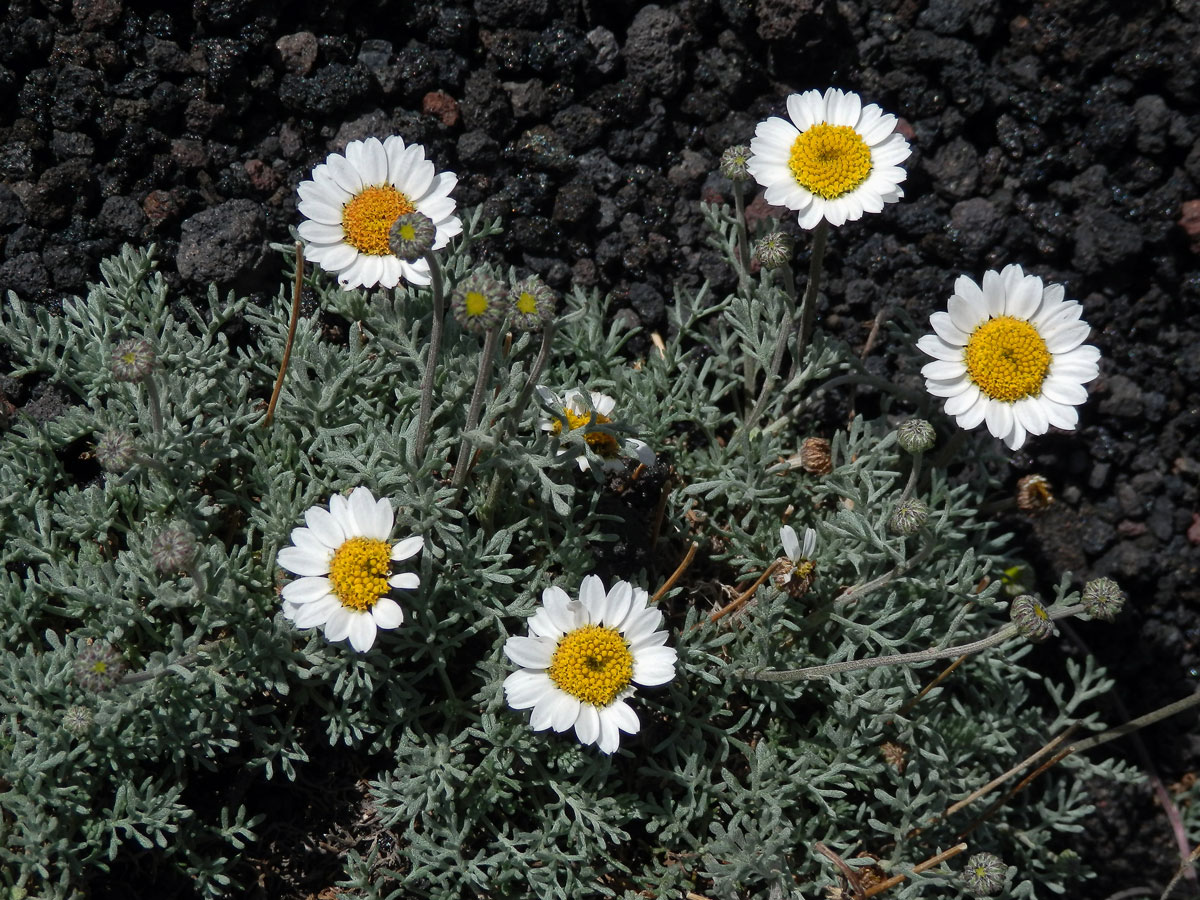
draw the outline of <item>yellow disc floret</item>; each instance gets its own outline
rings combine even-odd
[[[367,186],[344,205],[342,213],[342,225],[346,242],[363,254],[381,256],[390,254],[389,233],[391,226],[400,215],[414,212],[416,208],[406,195],[390,185]]]
[[[488,297],[485,293],[478,291],[467,291],[465,295],[465,307],[467,315],[474,317],[482,315],[488,311],[489,305]]]
[[[988,398],[1005,402],[1014,402],[1028,396],[1038,396],[1050,365],[1051,355],[1042,337],[1031,323],[1008,316],[1001,316],[986,321],[971,334],[965,349],[965,362],[968,376]]]
[[[335,595],[344,607],[360,611],[370,610],[382,595],[389,590],[388,579],[391,549],[387,542],[363,537],[356,537],[346,541],[335,552],[331,561],[329,578]]]
[[[872,170],[871,149],[853,127],[818,123],[801,133],[792,144],[788,165],[796,182],[814,195],[827,200],[840,198],[853,191],[866,181]]]
[[[594,625],[588,625],[570,632],[561,639],[552,657],[548,674],[553,683],[562,690],[583,702],[600,708],[609,706],[632,681],[633,657],[621,634],[616,629]]]
[[[585,432],[584,438],[589,447],[600,456],[611,459],[619,454],[619,446],[616,438],[609,434],[597,431]],[[557,435],[562,433],[565,419],[567,431],[572,431],[588,425],[592,421],[590,413],[579,414],[570,409],[563,409],[563,419],[556,419],[553,424],[552,433]],[[595,424],[606,424],[612,422],[611,418],[596,412],[593,419]]]
[[[537,311],[537,307],[536,298],[528,291],[522,291],[517,298],[516,307],[519,312],[526,315],[534,315]]]

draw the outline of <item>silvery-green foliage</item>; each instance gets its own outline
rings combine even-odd
[[[775,274],[745,275],[734,297],[678,291],[663,348],[631,361],[628,330],[608,317],[604,299],[575,290],[563,299],[549,366],[537,381],[555,390],[601,390],[618,401],[613,423],[595,429],[645,439],[661,456],[655,467],[579,472],[574,458],[589,452],[580,434],[548,435],[527,378],[543,337],[515,333],[496,358],[465,491],[450,485],[482,342],[447,319],[427,453],[414,453],[431,310],[428,290],[344,291],[318,273],[306,280],[320,312],[302,316],[273,423],[263,415],[287,337],[291,281],[263,308],[212,291],[200,307],[169,296],[147,252],[128,250],[102,267],[103,282],[56,317],[10,300],[0,325],[18,374],[68,391],[72,404],[47,422],[18,418],[0,439],[4,571],[0,583],[0,772],[0,877],[44,897],[67,897],[137,853],[155,854],[208,896],[237,895],[254,872],[241,858],[273,823],[242,801],[248,782],[322,779],[310,758],[329,748],[378,763],[369,783],[375,833],[346,854],[343,886],[367,897],[629,897],[694,890],[713,896],[816,897],[837,873],[813,848],[818,840],[849,859],[870,852],[888,874],[901,873],[952,843],[980,807],[943,822],[940,813],[1073,723],[1100,728],[1092,701],[1108,682],[1094,666],[1068,666],[1062,684],[1029,670],[1021,640],[968,660],[949,681],[911,702],[943,666],[884,667],[782,685],[753,681],[752,673],[956,644],[1006,623],[998,574],[1010,564],[1008,538],[979,510],[1001,487],[981,442],[966,456],[927,454],[921,474],[895,444],[889,414],[910,411],[906,395],[878,397],[881,416],[832,425],[819,414],[820,390],[870,381],[849,349],[819,333],[772,390],[761,421],[747,424],[789,300]],[[551,583],[574,593],[588,572],[657,589],[694,539],[699,557],[662,606],[680,661],[677,679],[634,699],[643,730],[611,758],[556,733],[536,733],[504,702],[504,639],[519,632]],[[423,534],[419,590],[400,597],[407,621],[363,655],[292,626],[278,614],[276,555],[307,508],[363,484],[397,511],[396,537]],[[967,839],[1018,867],[1014,897],[1049,897],[1076,875],[1070,845],[1088,809],[1082,778],[1124,776],[1121,767],[1074,758],[999,809]],[[780,556],[780,524],[817,530],[814,584],[798,599],[766,583],[745,608],[714,624],[708,616]],[[90,640],[111,642],[130,667],[112,691],[86,694],[72,678],[75,659]],[[108,368],[112,345],[129,336],[151,340],[160,360],[148,383],[114,383]],[[157,530],[182,525],[197,537],[198,557],[188,571],[164,577],[149,551]],[[139,456],[126,474],[103,472],[88,459],[98,434],[117,427],[134,434]],[[788,463],[811,432],[832,437],[833,473],[815,479]],[[472,247],[497,229],[475,216],[445,265],[449,286],[473,269]],[[886,528],[894,503],[912,494],[932,511],[918,534],[897,537]],[[955,879],[954,862],[913,877],[889,895],[911,900]],[[728,209],[708,208],[716,244],[732,257],[736,240]],[[86,729],[63,724],[74,707],[91,710]],[[904,748],[903,771],[884,760],[882,745]]]

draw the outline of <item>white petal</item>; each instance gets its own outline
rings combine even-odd
[[[327,556],[320,556],[309,553],[297,547],[284,547],[277,553],[276,562],[282,568],[296,575],[305,576],[320,576],[329,574],[332,551],[329,551]]]
[[[987,307],[984,303],[972,298],[965,298],[955,294],[949,298],[947,308],[952,321],[960,330],[969,335],[988,318]]]
[[[503,649],[505,654],[516,664],[533,669],[544,669],[548,667],[556,647],[556,642],[543,638],[512,636],[507,639]]]
[[[388,168],[388,157],[379,138],[371,137],[364,142],[360,163],[360,172],[365,185],[382,185],[387,182]]]
[[[332,557],[333,550],[317,538],[315,534],[305,527],[294,528],[290,536],[293,544],[298,548],[311,555],[327,559]]]
[[[588,575],[581,582],[579,598],[588,613],[590,623],[598,624],[605,606],[606,593],[601,579],[594,575]]]
[[[382,270],[380,275],[379,284],[386,288],[393,288],[397,286],[401,280],[403,271],[402,265],[402,261],[394,256],[388,255],[379,257],[381,262]]]
[[[800,227],[810,231],[817,226],[824,217],[825,203],[819,198],[814,197],[811,206],[805,211],[800,211],[798,218],[798,223]]]
[[[327,577],[301,577],[283,586],[280,596],[294,604],[301,605],[310,603],[323,598],[332,594],[332,585]]]
[[[557,688],[553,688],[539,697],[532,710],[530,721],[531,728],[535,731],[540,731],[549,728],[553,720],[553,714],[558,698],[561,693]]]
[[[623,442],[626,452],[630,454],[645,466],[652,466],[656,458],[654,451],[645,442],[635,438],[626,438]]]
[[[302,239],[307,242],[332,245],[344,240],[345,234],[341,224],[328,224],[310,219],[300,222],[297,227],[297,231]]]
[[[551,722],[551,728],[556,732],[560,733],[575,725],[582,704],[578,699],[558,689],[553,697],[550,708]]]
[[[347,244],[340,244],[331,248],[323,254],[320,264],[327,271],[339,273],[351,266],[359,259],[359,253],[355,248]]]
[[[964,360],[948,360],[937,359],[924,365],[921,372],[924,377],[940,381],[951,381],[962,378],[966,375],[966,366]]]
[[[1051,353],[1064,353],[1074,349],[1079,346],[1088,338],[1091,330],[1089,324],[1082,322],[1078,322],[1055,329],[1049,334],[1043,334],[1043,338],[1046,342],[1047,347]]]
[[[673,648],[659,646],[639,650],[635,655],[633,670],[633,681],[641,685],[648,686],[660,685],[672,680],[675,674],[675,665],[677,657],[677,651]]]
[[[348,536],[329,511],[321,507],[312,507],[305,512],[305,521],[312,533],[326,546],[334,550],[340,547],[346,540]]]
[[[623,700],[617,700],[605,709],[604,713],[614,722],[621,731],[631,735],[637,734],[640,730],[640,722],[634,710]]]
[[[417,262],[411,263],[401,260],[400,265],[401,276],[407,283],[417,286],[429,285],[432,279],[428,262],[420,258]],[[434,249],[440,249],[435,241]]]
[[[388,582],[391,587],[402,590],[412,590],[417,589],[420,585],[420,580],[418,575],[414,573],[399,573],[389,577]]]
[[[971,408],[979,400],[980,392],[976,385],[970,384],[967,390],[962,393],[947,399],[945,405],[946,414],[952,416],[959,416]]]
[[[926,380],[926,391],[936,397],[946,398],[956,396],[968,390],[971,384],[965,377],[950,381],[932,380]]]
[[[404,621],[403,609],[394,601],[387,597],[380,597],[370,611],[378,628],[383,629],[393,629],[399,627]]]
[[[576,734],[581,743],[588,745],[596,742],[599,735],[599,716],[596,708],[588,704],[582,704],[575,725]]]
[[[959,276],[956,280],[954,286],[954,293],[963,298],[977,304],[988,306],[983,291],[977,283],[968,276],[964,274]]]
[[[598,710],[599,735],[596,747],[605,754],[612,754],[619,748],[620,738],[617,722],[607,715],[607,710]]]
[[[917,348],[927,355],[939,360],[952,361],[961,361],[964,356],[963,346],[956,346],[948,343],[936,334],[922,336],[917,342]]]
[[[993,401],[988,406],[985,412],[985,419],[989,432],[995,437],[1002,440],[1007,439],[1013,431],[1013,418],[1010,406],[1006,403]]]
[[[1027,436],[1027,432],[1014,412],[1012,422],[1012,426],[1008,435],[1005,439],[1005,442],[1010,449],[1017,450],[1021,448],[1025,442]]]
[[[553,625],[558,631],[559,636],[578,627],[579,621],[579,611],[575,607],[579,606],[578,602],[571,599],[562,588],[554,586],[545,588],[542,595],[543,610]]]
[[[404,539],[396,543],[393,547],[391,553],[391,559],[396,562],[407,560],[419,553],[423,547],[424,540],[422,536],[413,536]]]
[[[939,338],[951,346],[965,347],[969,339],[969,333],[964,331],[954,324],[948,312],[934,312],[930,317],[930,323]]]
[[[1041,403],[1038,398],[1027,397],[1019,400],[1013,404],[1014,414],[1028,433],[1035,435],[1045,434],[1049,428],[1049,421]]]
[[[614,628],[618,627],[623,621],[628,613],[633,599],[633,587],[626,581],[617,581],[609,591],[606,600],[607,611],[604,619],[600,624]]]
[[[1041,278],[1036,276],[1024,277],[1016,284],[1010,287],[1007,294],[1004,314],[1026,321],[1034,314],[1042,301],[1043,289]]]
[[[525,709],[533,706],[547,693],[553,688],[552,682],[544,672],[521,669],[510,674],[504,681],[504,687],[507,704],[514,709]]]
[[[1048,378],[1042,385],[1042,393],[1051,400],[1066,405],[1080,405],[1086,402],[1088,397],[1086,389],[1080,384],[1062,379]]]
[[[306,604],[298,609],[291,619],[297,628],[307,628],[320,626],[326,623],[330,617],[343,607],[337,599],[331,595],[323,599]]]
[[[1054,426],[1066,430],[1073,430],[1078,424],[1078,412],[1074,406],[1058,403],[1043,396],[1042,401],[1042,408],[1046,412],[1049,423]]]
[[[325,624],[324,631],[327,641],[336,642],[346,639],[350,631],[353,618],[361,614],[339,604],[337,609],[332,612]]]
[[[780,539],[786,556],[794,562],[800,560],[800,546],[798,538],[794,529],[789,525],[785,525],[780,528]]]
[[[354,649],[361,653],[367,652],[373,644],[377,633],[377,627],[374,617],[368,613],[358,613],[350,619],[349,642]]]
[[[370,490],[364,487],[360,486],[354,489],[349,497],[347,505],[349,513],[355,523],[356,533],[360,536],[380,540],[386,540],[389,536],[387,532],[380,533],[375,499]]]
[[[977,390],[975,403],[967,410],[957,416],[956,421],[959,426],[965,430],[970,430],[976,427],[984,421],[987,408],[993,402]]]
[[[361,177],[356,168],[351,164],[347,158],[339,154],[332,154],[327,161],[328,171],[337,185],[351,194],[356,195],[361,192],[363,185]]]
[[[621,630],[625,639],[631,646],[640,644],[650,638],[662,621],[662,615],[660,611],[653,607],[637,610],[635,606],[628,617]]]

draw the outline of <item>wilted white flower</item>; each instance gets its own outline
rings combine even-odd
[[[539,385],[536,389],[543,403],[554,411],[554,417],[541,419],[540,429],[558,435],[596,424],[612,424],[611,415],[615,407],[615,400],[610,396],[597,392],[590,392],[590,407],[586,404],[582,390],[569,389],[561,397],[546,387]],[[584,439],[591,450],[604,459],[606,468],[620,469],[620,457],[621,448],[647,466],[654,465],[655,454],[644,441],[629,437],[620,440],[606,431],[584,431]],[[591,463],[585,454],[576,458],[581,470],[587,470]]]

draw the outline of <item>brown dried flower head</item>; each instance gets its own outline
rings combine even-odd
[[[829,440],[818,437],[808,437],[802,442],[799,453],[800,463],[803,469],[810,474],[817,475],[825,475],[832,472],[831,446]]]
[[[1054,500],[1049,481],[1041,475],[1032,474],[1023,477],[1017,481],[1016,501],[1018,508],[1024,511],[1038,513],[1045,511],[1052,504]]]

